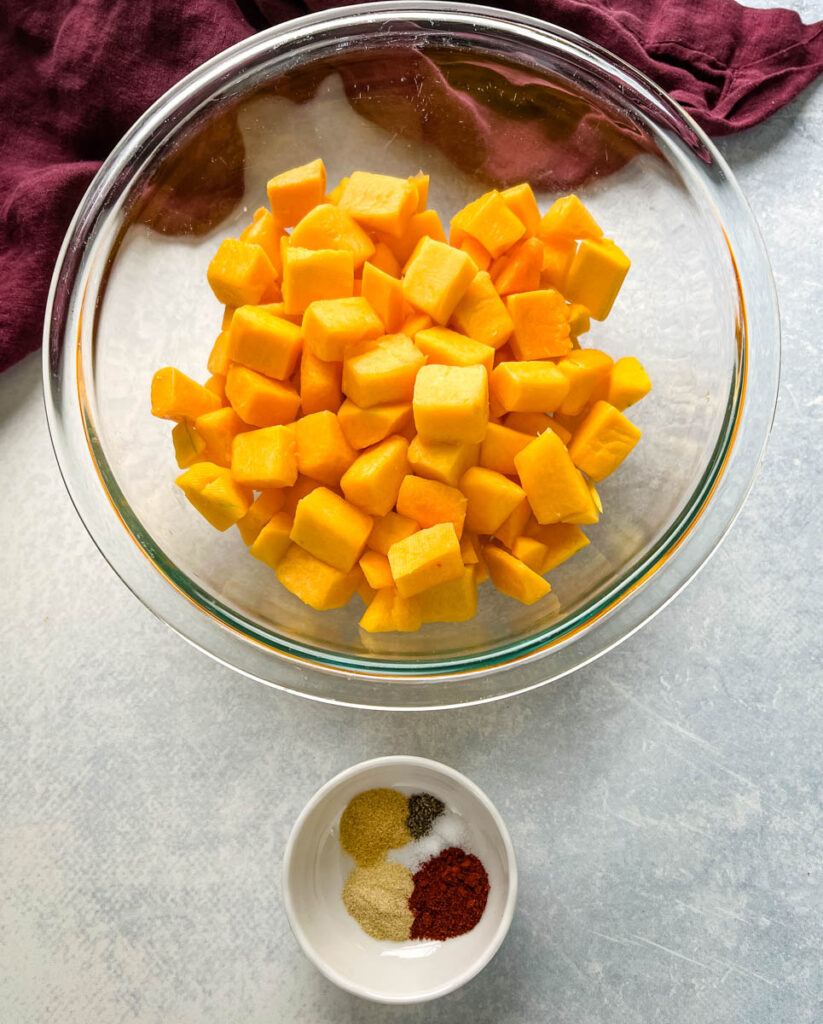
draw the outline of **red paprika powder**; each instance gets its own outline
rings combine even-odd
[[[488,875],[481,861],[475,856],[457,847],[451,847],[424,863],[413,877],[414,888],[408,903],[414,916],[410,938],[443,940],[463,934],[473,929],[485,910],[489,889]]]

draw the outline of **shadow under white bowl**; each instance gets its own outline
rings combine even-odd
[[[327,978],[349,993],[378,1002],[402,1004],[427,1001],[451,993],[478,974],[496,954],[510,927],[517,894],[517,871],[513,847],[504,822],[487,796],[471,780],[444,764],[415,756],[389,756],[362,762],[335,776],[314,795],[297,819],[286,846],[283,870],[284,901],[290,926],[305,954]],[[376,941],[367,935],[345,909],[341,896],[343,885],[355,862],[339,846],[338,820],[349,801],[360,792],[379,787],[395,788],[407,793],[422,791],[438,796],[450,810],[463,817],[466,826],[468,851],[479,857],[488,873],[490,889],[484,915],[472,931],[444,942],[413,940],[402,943]]]

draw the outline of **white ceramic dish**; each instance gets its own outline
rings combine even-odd
[[[307,804],[293,827],[284,856],[283,887],[286,912],[293,932],[306,955],[327,978],[348,992],[381,1003],[406,1004],[431,1000],[456,990],[480,972],[497,952],[511,926],[517,891],[517,872],[513,847],[504,822],[487,796],[471,780],[444,764],[415,756],[390,756],[366,761],[347,769],[326,783]],[[489,875],[490,891],[484,915],[473,931],[445,942],[409,941],[404,943],[380,942],[368,937],[344,908],[340,891],[354,861],[339,846],[338,829],[341,813],[352,798],[364,790],[381,787],[396,788],[405,793],[425,790],[442,799],[448,809],[463,817],[468,837],[467,848],[481,859]]]

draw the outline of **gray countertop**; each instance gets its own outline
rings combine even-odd
[[[782,307],[784,348],[780,401],[765,464],[741,517],[720,550],[686,592],[637,635],[587,669],[542,690],[491,706],[424,714],[357,712],[316,705],[267,690],[211,662],[158,623],[105,566],[70,505],[50,448],[42,405],[39,358],[32,356],[0,378],[0,700],[0,1020],[5,1024],[357,1022],[395,1021],[711,1024],[797,1024],[823,1020],[823,683],[820,618],[823,613],[819,518],[823,452],[823,82],[764,125],[720,144],[754,207],[773,262]],[[521,870],[520,900],[510,935],[493,963],[463,990],[426,1007],[393,1009],[363,1003],[327,983],[302,956],[284,920],[278,872],[287,834],[304,801],[333,773],[366,757],[395,752],[429,755],[465,771],[487,791],[508,821]]]

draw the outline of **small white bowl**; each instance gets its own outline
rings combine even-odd
[[[517,892],[517,871],[513,847],[504,822],[487,796],[471,780],[444,764],[414,756],[388,756],[359,763],[332,778],[308,802],[293,827],[285,850],[283,872],[284,902],[290,926],[305,954],[330,981],[358,996],[382,1003],[405,1004],[427,1001],[451,993],[479,973],[497,952],[511,925]],[[429,792],[441,799],[448,809],[464,817],[468,850],[479,857],[488,873],[490,889],[484,915],[472,931],[444,942],[413,940],[401,943],[377,941],[366,935],[344,907],[341,895],[344,882],[355,863],[340,847],[338,836],[339,819],[348,802],[360,792],[379,787],[395,788],[406,793]]]

